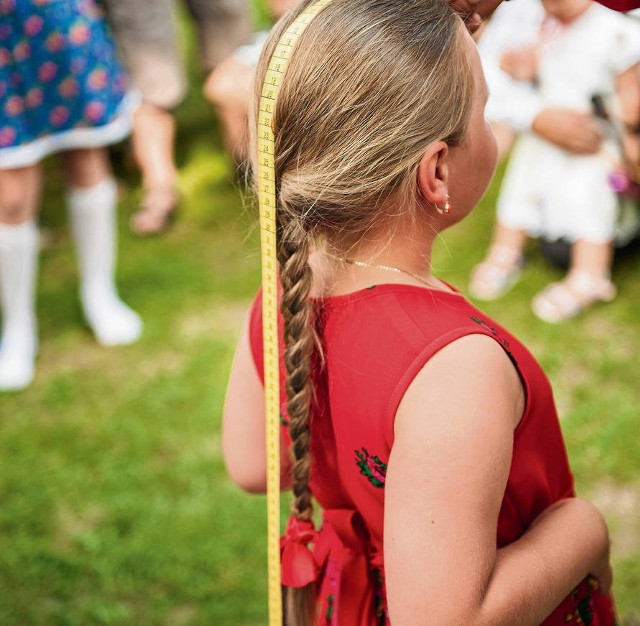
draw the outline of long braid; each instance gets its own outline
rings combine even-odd
[[[325,240],[340,251],[362,240],[373,226],[379,227],[393,213],[423,209],[429,219],[428,207],[416,206],[417,169],[427,145],[439,139],[454,147],[465,139],[475,82],[467,60],[459,21],[446,0],[333,0],[315,17],[296,44],[273,109],[274,153],[278,231],[278,259],[283,290],[281,311],[285,322],[284,354],[293,462],[293,514],[302,522],[312,519],[310,412],[314,395],[312,365],[320,362],[322,344],[316,349],[319,312],[309,298],[312,282],[309,254],[313,242]],[[299,13],[314,0],[303,0],[274,27],[262,55],[256,75],[256,97],[250,127],[254,173],[259,156],[258,141],[259,100],[268,68],[280,39]],[[316,620],[316,588],[287,588],[287,626],[313,626]]]
[[[309,298],[312,281],[312,272],[308,262],[310,249],[309,237],[300,226],[298,219],[291,219],[283,209],[279,218],[279,232],[278,256],[283,291],[281,308],[284,319],[286,386],[288,401],[287,406],[292,444],[293,464],[292,470],[293,482],[292,489],[293,493],[292,512],[300,521],[309,521],[313,516],[312,494],[309,484],[311,464],[310,408],[314,393],[311,371],[315,337],[313,330],[314,318],[313,305]],[[287,599],[287,623],[291,626],[311,626],[314,622],[316,589],[313,584],[303,588],[288,588]]]

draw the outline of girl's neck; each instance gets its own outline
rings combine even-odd
[[[415,219],[409,224],[398,223],[386,226],[375,233],[371,232],[355,244],[348,247],[338,249],[327,243],[313,255],[311,262],[315,279],[314,296],[336,296],[355,292],[375,284],[390,283],[406,284],[450,291],[448,287],[433,277],[431,273],[431,262],[433,242],[438,233],[429,225],[422,229]]]

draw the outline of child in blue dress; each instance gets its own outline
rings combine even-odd
[[[35,309],[35,283],[38,249],[38,233],[36,221],[42,186],[41,160],[49,154],[61,153],[68,191],[67,200],[80,273],[80,294],[84,315],[99,342],[105,345],[127,344],[137,340],[142,330],[141,318],[119,299],[114,282],[116,239],[115,221],[116,189],[105,146],[120,140],[129,133],[131,114],[136,104],[134,95],[127,91],[126,79],[117,61],[102,13],[93,0],[0,0],[0,305],[2,313],[2,333],[0,341],[0,390],[22,389],[32,382],[37,348],[37,333]]]

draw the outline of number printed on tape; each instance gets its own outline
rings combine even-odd
[[[259,103],[258,153],[261,155],[257,163],[258,197],[260,209],[261,251],[263,294],[263,338],[266,426],[268,547],[269,626],[282,626],[282,601],[280,581],[280,550],[279,546],[280,524],[280,408],[277,293],[278,289],[275,210],[276,210],[274,149],[275,141],[272,127],[275,104],[293,48],[309,23],[331,0],[317,0],[302,11],[285,32],[276,46],[265,75]]]

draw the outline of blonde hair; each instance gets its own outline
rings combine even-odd
[[[282,312],[285,322],[285,365],[293,459],[293,514],[302,520],[310,520],[313,510],[309,478],[311,463],[309,415],[313,397],[312,360],[314,349],[314,308],[309,296],[313,276],[308,261],[312,243],[321,237],[340,250],[354,242],[386,217],[390,206],[411,212],[416,206],[418,165],[427,145],[439,139],[456,146],[465,138],[475,84],[462,39],[462,23],[445,0],[334,0],[315,17],[297,43],[279,93],[273,117],[278,235],[278,258],[283,289]],[[250,126],[252,159],[255,167],[257,102],[268,63],[283,32],[310,0],[288,13],[273,29],[261,58],[256,77],[256,101]],[[288,590],[288,625],[305,626],[315,622],[315,591],[311,588]]]

